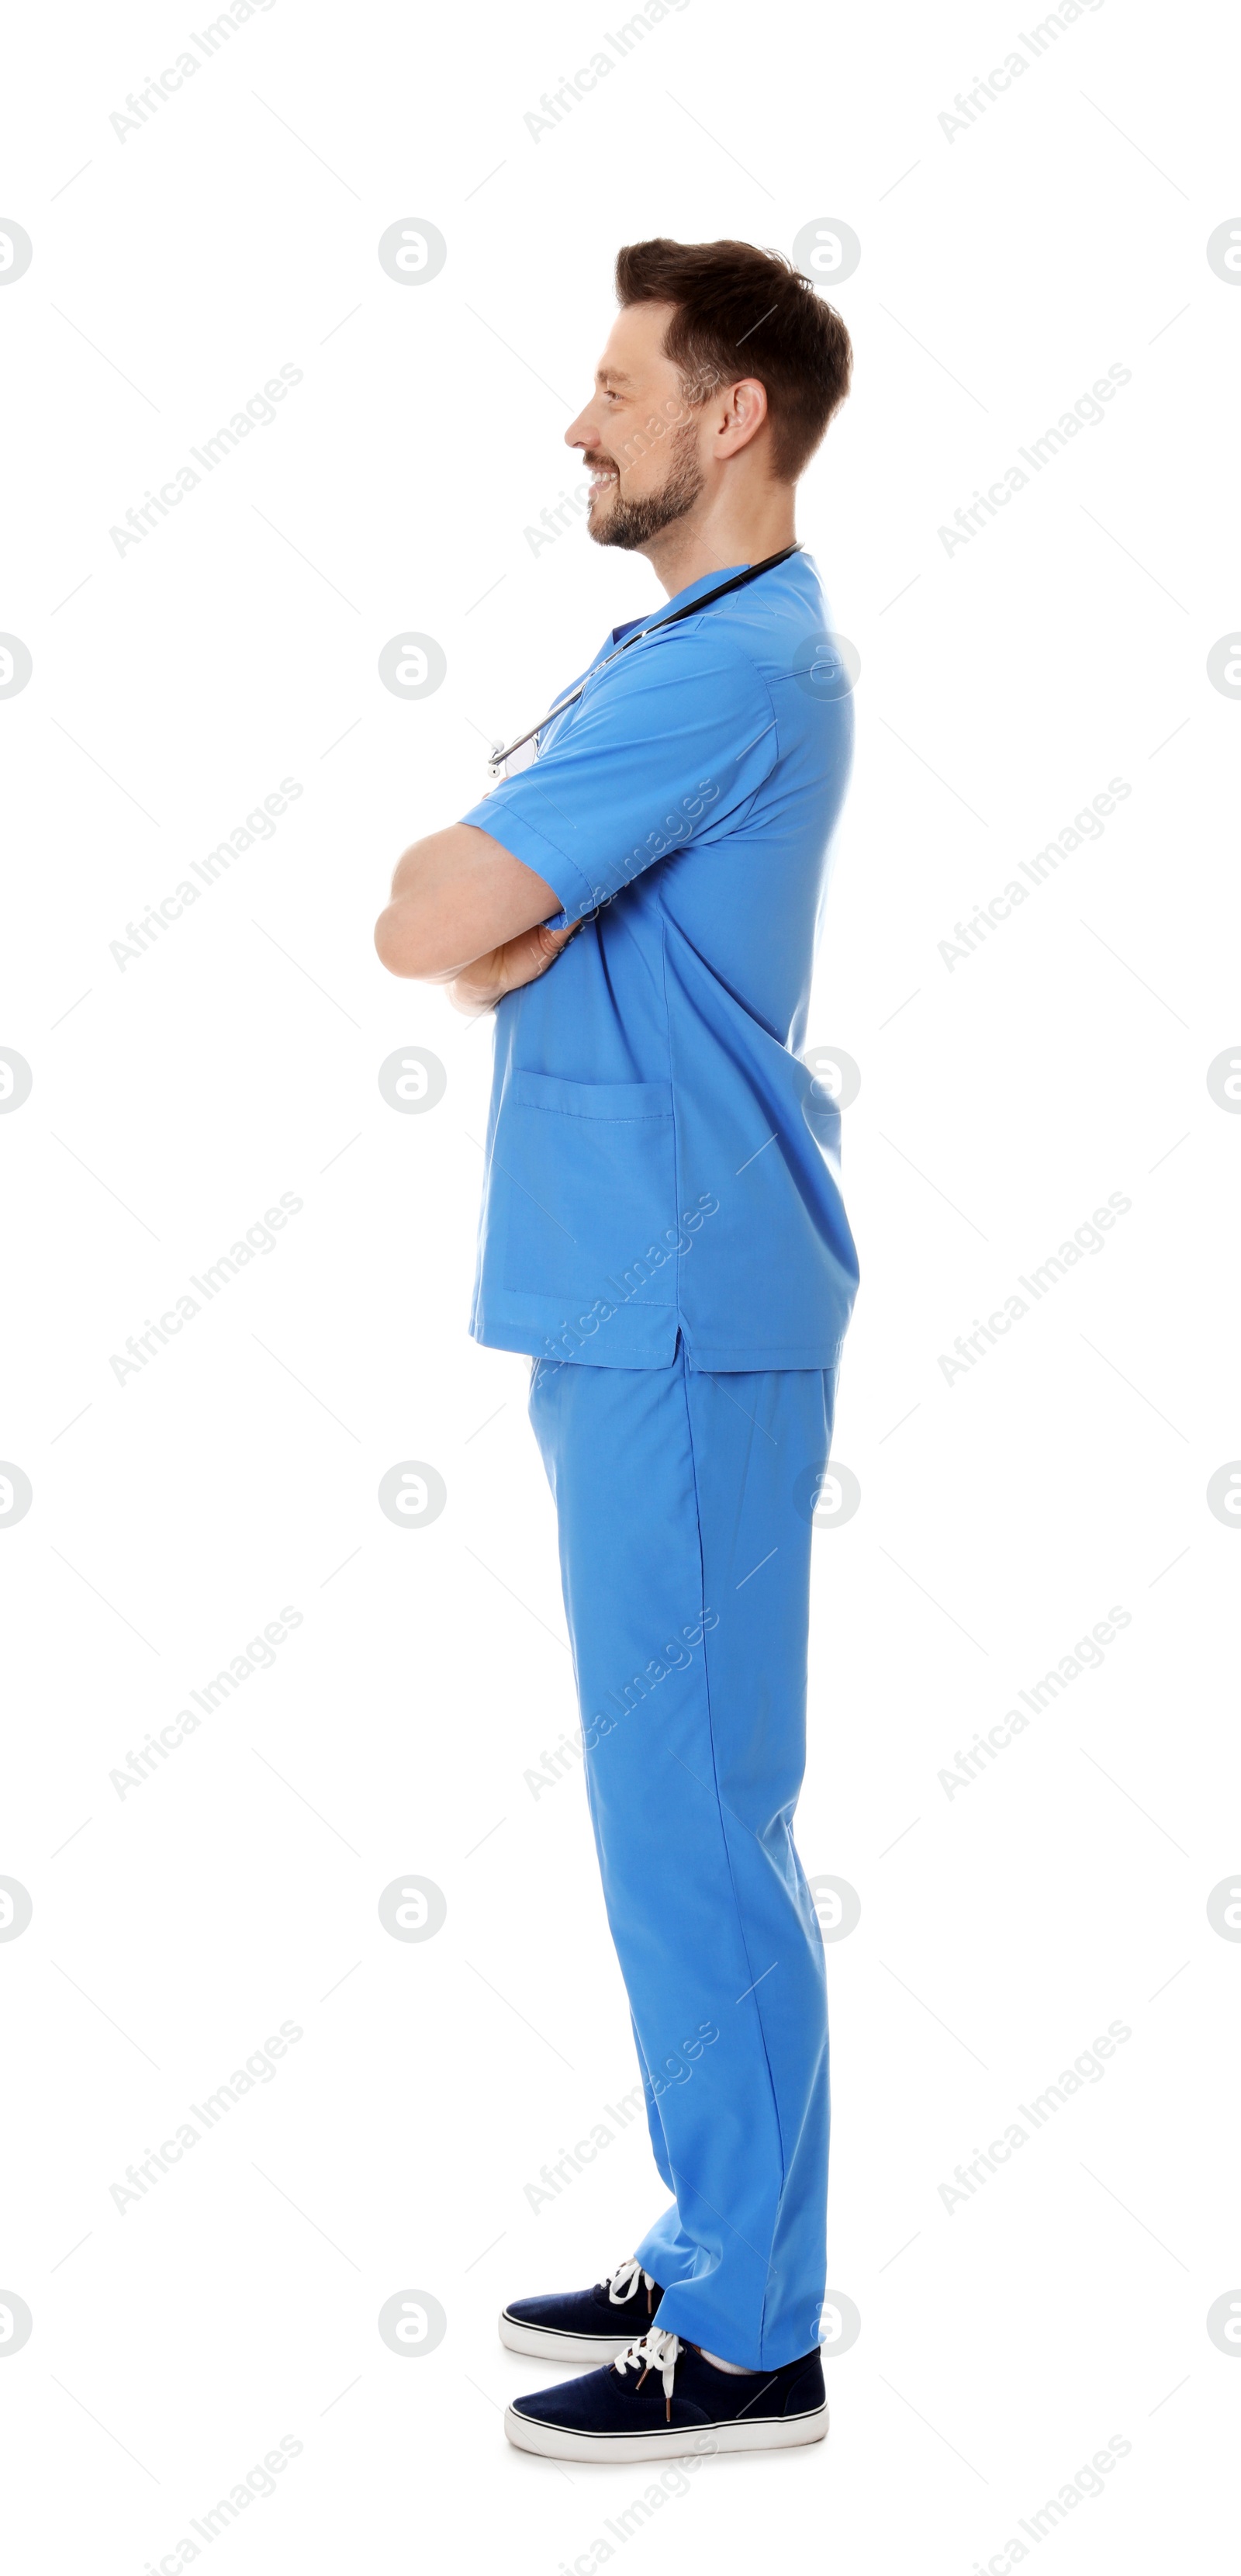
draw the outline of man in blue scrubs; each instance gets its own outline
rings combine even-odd
[[[509,2440],[560,2459],[655,2458],[703,2448],[776,2448],[818,2439],[827,2428],[820,2354],[828,2132],[827,2032],[821,1933],[791,1832],[804,1764],[810,1544],[858,1264],[838,1188],[839,1113],[800,1061],[831,836],[850,769],[853,703],[815,568],[794,537],[794,484],[848,388],[851,350],[842,321],[785,260],[742,244],[650,241],[618,255],[618,314],[587,406],[565,435],[593,470],[590,536],[648,557],[670,604],[614,630],[534,733],[496,762],[497,784],[461,821],[405,852],[375,939],[392,972],[444,983],[464,1011],[494,1010],[497,1042],[472,1332],[482,1343],[531,1355],[530,1414],[557,1505],[564,1594],[580,1698],[588,1795],[611,1927],[631,2005],[656,2165],[673,2200],[626,2262],[590,2289],[514,2299],[500,2321],[511,2349],[599,2366],[509,2407]]]

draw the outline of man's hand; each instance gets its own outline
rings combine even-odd
[[[469,1016],[477,1016],[493,1006],[502,996],[542,976],[583,924],[579,922],[554,931],[542,923],[495,948],[471,963],[448,985],[448,998],[456,1009]]]

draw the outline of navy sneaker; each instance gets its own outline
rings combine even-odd
[[[654,2327],[609,2366],[514,2401],[505,2412],[505,2433],[514,2446],[554,2459],[596,2461],[637,2460],[790,2447],[819,2441],[827,2433],[828,2415],[819,2349],[774,2371],[723,2372],[672,2333]]]
[[[605,2279],[586,2291],[538,2296],[511,2302],[500,2314],[499,2331],[502,2343],[515,2352],[570,2362],[609,2363],[647,2329],[662,2299],[662,2288],[630,2257]]]

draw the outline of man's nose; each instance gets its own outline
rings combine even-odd
[[[593,406],[586,406],[565,433],[565,443],[572,447],[589,447],[599,444],[599,425],[593,415]]]

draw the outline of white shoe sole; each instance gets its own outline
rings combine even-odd
[[[580,2337],[550,2329],[535,2327],[512,2318],[502,2312],[499,2319],[499,2334],[502,2344],[511,2351],[535,2357],[606,2366],[627,2350],[635,2339],[633,2334],[618,2336],[615,2340],[601,2337]]]
[[[718,2424],[671,2428],[665,2433],[605,2435],[580,2432],[539,2422],[508,2407],[504,2420],[505,2435],[513,2446],[552,2459],[588,2461],[637,2461],[777,2449],[811,2444],[825,2438],[829,2427],[826,2402],[821,2408],[797,2417],[756,2421],[730,2420]]]

